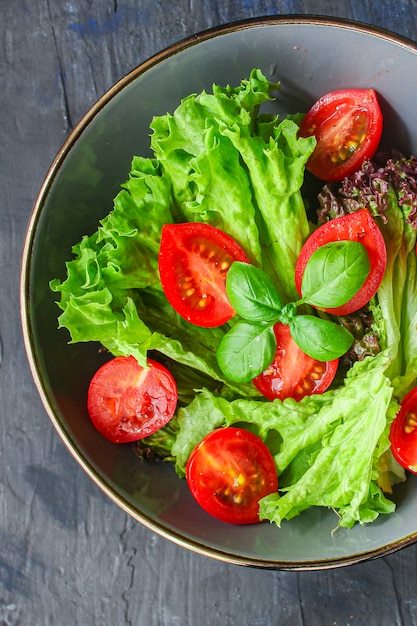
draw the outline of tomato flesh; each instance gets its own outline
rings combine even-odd
[[[400,410],[391,425],[390,434],[391,449],[394,456],[400,465],[412,473],[417,474],[417,387],[409,392],[402,401]]]
[[[321,226],[311,234],[305,243],[297,260],[295,274],[295,281],[298,292],[301,297],[302,293],[301,287],[304,271],[308,261],[313,253],[321,246],[331,242],[344,240],[357,241],[364,246],[368,254],[370,265],[370,271],[361,288],[351,300],[338,307],[323,309],[329,313],[336,315],[347,315],[358,310],[367,304],[376,292],[384,276],[387,259],[385,242],[378,227],[367,209],[362,209],[353,213],[332,219]]]
[[[307,169],[319,179],[329,181],[339,181],[353,173],[360,168],[365,158],[372,159],[379,145],[382,133],[383,123],[383,116],[378,101],[376,93],[373,89],[343,89],[326,94],[315,103],[303,119],[298,133],[302,137],[315,136],[317,141],[316,147],[307,164]]]
[[[169,302],[176,312],[190,323],[204,327],[214,327],[222,325],[231,319],[235,313],[227,297],[225,283],[228,270],[234,261],[250,262],[244,252],[232,238],[222,231],[208,224],[196,223],[171,224],[163,225],[159,256],[159,271],[163,290]]]
[[[96,429],[107,439],[115,443],[124,443],[138,440],[148,436],[168,423],[174,414],[177,402],[177,389],[175,381],[170,372],[163,366],[152,359],[148,359],[147,368],[143,368],[133,356],[126,357],[121,356],[110,360],[100,367],[91,380],[88,391],[87,406],[91,420]]]
[[[326,362],[317,361],[304,353],[293,340],[288,326],[279,323],[274,326],[274,331],[277,342],[277,350],[273,361],[269,367],[253,380],[255,387],[269,400],[292,398],[298,401],[308,395],[323,393],[329,387],[335,376],[338,365],[338,359]]]
[[[278,490],[278,480],[274,460],[269,450],[262,440],[249,431],[234,427],[227,427],[210,432],[194,449],[189,458],[186,469],[186,479],[192,495],[204,510],[214,517],[222,521],[235,524],[250,524],[259,522],[259,499]]]

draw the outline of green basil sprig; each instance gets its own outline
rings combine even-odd
[[[273,360],[276,349],[276,341],[273,328],[276,323],[288,324],[292,338],[304,353],[319,361],[329,361],[341,356],[352,346],[353,338],[351,333],[335,322],[312,315],[297,315],[297,307],[302,303],[321,308],[334,308],[348,302],[362,286],[369,272],[369,260],[366,250],[359,242],[341,241],[323,245],[312,254],[306,266],[302,283],[302,298],[296,303],[292,302],[284,305],[281,297],[270,277],[263,270],[247,263],[234,261],[227,275],[226,284],[227,295],[238,317],[232,328],[223,336],[217,351],[217,360],[222,371],[231,380],[238,382],[248,382],[260,374]]]

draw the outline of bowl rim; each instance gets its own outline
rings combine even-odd
[[[123,495],[115,493],[112,487],[103,480],[99,473],[79,451],[71,434],[61,422],[49,403],[46,389],[41,377],[39,362],[35,352],[34,339],[30,322],[30,299],[31,291],[29,282],[31,271],[32,251],[41,214],[50,190],[67,156],[95,117],[123,90],[139,77],[157,65],[178,53],[205,41],[234,32],[264,26],[299,25],[329,26],[356,31],[381,38],[417,53],[417,43],[409,38],[378,26],[346,18],[312,14],[284,14],[248,18],[218,25],[198,32],[170,45],[143,61],[115,83],[93,104],[72,129],[56,154],[48,169],[37,195],[27,224],[23,247],[20,277],[20,316],[24,345],[32,377],[45,410],[66,448],[94,483],[117,505],[126,513],[155,533],[188,550],[230,564],[275,570],[300,571],[326,570],[354,564],[391,554],[417,542],[417,531],[383,546],[350,555],[325,559],[314,559],[302,561],[285,561],[238,555],[201,543],[197,540],[186,538],[178,532],[134,508]]]

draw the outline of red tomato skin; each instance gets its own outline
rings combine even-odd
[[[335,218],[325,223],[312,233],[305,243],[296,262],[295,281],[298,294],[302,295],[301,287],[303,274],[308,261],[312,254],[320,247],[330,242],[347,240],[356,241],[363,244],[368,254],[370,263],[370,271],[362,287],[351,300],[339,307],[322,309],[332,315],[344,316],[356,311],[366,305],[378,289],[385,274],[387,259],[386,246],[381,232],[367,209],[361,209],[354,213]]]
[[[220,521],[239,525],[259,523],[259,501],[262,497],[278,491],[278,480],[274,460],[267,446],[254,434],[244,429],[233,427],[227,427],[212,431],[195,447],[189,458],[186,469],[186,479],[191,492],[198,503],[205,511]]]
[[[181,317],[195,325],[208,328],[220,326],[230,320],[236,314],[227,297],[225,285],[227,271],[234,260],[250,263],[248,257],[234,239],[216,227],[203,223],[191,222],[180,224],[167,224],[163,225],[158,263],[160,278],[163,290],[170,304]]]
[[[174,414],[177,402],[177,388],[174,378],[166,368],[152,359],[148,359],[148,368],[143,368],[134,357],[119,356],[112,359],[100,367],[94,375],[88,388],[87,406],[90,418],[94,426],[106,439],[117,444],[135,441],[146,437],[167,424]]]
[[[343,89],[328,93],[315,102],[303,119],[300,125],[299,136],[304,137],[314,135],[317,141],[316,148],[307,163],[307,169],[318,178],[330,182],[339,181],[352,174],[360,168],[365,158],[371,159],[378,148],[381,138],[383,126],[383,115],[379,105],[376,92],[372,89]],[[357,149],[348,150],[355,145]]]
[[[390,426],[390,436],[391,448],[393,455],[399,464],[411,473],[417,474],[417,387],[414,387],[403,399],[400,410]]]
[[[339,359],[326,362],[319,362],[304,354],[292,338],[288,325],[277,323],[274,327],[274,331],[277,342],[277,350],[273,361],[269,367],[252,381],[256,388],[269,400],[292,398],[297,401],[308,395],[323,393],[332,383],[337,371]]]

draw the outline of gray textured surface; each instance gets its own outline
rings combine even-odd
[[[4,349],[0,375],[0,626],[134,625],[147,626],[205,625],[296,626],[417,626],[417,545],[382,559],[334,571],[307,573],[262,571],[223,564],[189,552],[162,539],[129,518],[100,492],[70,457],[45,414],[33,384],[25,356],[20,328],[18,290],[21,252],[28,217],[47,168],[71,129],[100,95],[137,64],[176,41],[211,26],[253,16],[293,13],[310,13],[347,17],[380,26],[417,40],[417,24],[414,1],[322,0],[210,0],[68,0],[0,0],[0,188],[2,192],[0,206],[0,332]]]

